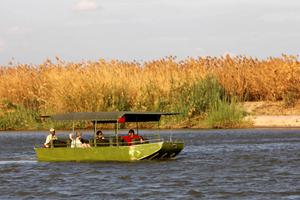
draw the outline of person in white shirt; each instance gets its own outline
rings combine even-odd
[[[78,148],[84,147],[82,145],[82,143],[78,137],[77,136],[75,140],[74,138],[74,134],[72,132],[71,134],[70,132],[69,137],[71,141],[71,148],[77,147]]]
[[[82,138],[82,134],[80,132],[76,132],[76,134],[77,136],[75,140],[74,137],[73,133],[71,133],[70,132],[69,137],[71,141],[71,148],[75,148],[73,147],[79,148],[83,148],[90,147],[90,144],[87,142],[89,141]]]
[[[52,128],[51,127],[50,132],[46,138],[46,140],[44,144],[45,149],[46,148],[49,148],[51,144],[51,141],[56,140],[57,140],[57,138],[55,134],[55,130],[56,129]]]

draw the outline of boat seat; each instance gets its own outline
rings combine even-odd
[[[67,147],[67,141],[65,140],[53,140],[53,147]]]
[[[124,140],[120,135],[118,138],[119,147],[120,146],[127,146],[126,142]],[[113,136],[112,141],[113,146],[117,146],[117,143],[116,145],[117,141],[115,137],[114,138]]]
[[[99,139],[97,140],[96,141],[96,145],[94,146],[110,146],[109,140],[105,139],[100,139],[102,140]]]

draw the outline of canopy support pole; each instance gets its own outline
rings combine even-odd
[[[94,146],[96,146],[96,136],[97,126],[97,122],[95,119],[94,124]]]
[[[73,120],[72,125],[72,130],[73,136],[75,136],[75,138],[72,138],[76,141],[74,143],[75,145],[75,149],[76,147],[76,143],[77,133],[75,134],[75,125]]]
[[[158,135],[159,138],[157,139],[160,139],[160,121],[157,121]]]
[[[116,133],[115,131],[116,137],[116,145],[119,146],[118,137],[118,130],[119,124],[117,120],[116,125],[116,130],[115,128]]]

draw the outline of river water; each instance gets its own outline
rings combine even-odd
[[[300,199],[300,129],[253,129],[231,130],[188,130],[164,130],[160,132],[163,137],[181,138],[185,143],[185,148],[175,160],[163,161],[144,161],[120,163],[114,162],[81,163],[71,162],[52,163],[44,162],[37,162],[33,148],[34,144],[43,144],[47,131],[23,132],[0,132],[0,199],[273,199],[285,199],[289,200]],[[57,132],[58,137],[67,136],[67,132]],[[140,135],[149,134],[150,130],[141,130]],[[92,134],[84,130],[84,136],[88,138]]]

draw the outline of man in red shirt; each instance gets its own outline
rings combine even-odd
[[[138,135],[136,135],[135,136],[134,131],[135,130],[131,129],[128,131],[128,135],[126,136],[121,137],[123,138],[125,142],[128,142],[126,143],[130,146],[132,145],[132,141],[135,140],[139,140],[140,143],[144,142],[143,141],[142,137]]]
[[[133,129],[130,129],[128,133],[128,135],[124,136],[122,136],[123,140],[130,146],[132,142],[133,133],[130,131]]]

